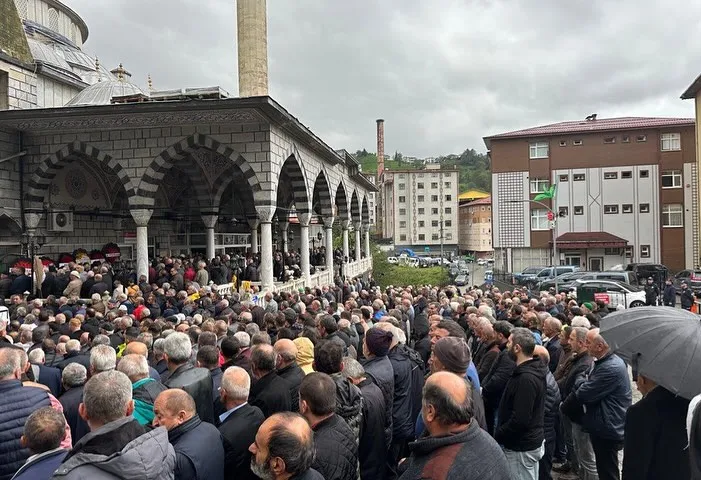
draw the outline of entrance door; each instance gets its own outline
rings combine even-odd
[[[592,271],[598,272],[603,270],[603,258],[601,257],[593,257],[589,258],[589,270]]]

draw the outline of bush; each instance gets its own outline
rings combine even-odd
[[[394,265],[387,262],[387,254],[373,246],[372,250],[373,256],[373,276],[378,284],[383,288],[385,288],[390,285],[397,287],[404,287],[408,285],[421,285],[428,284],[438,286],[443,286],[448,285],[450,281],[448,271],[443,267],[438,266],[426,268],[418,268],[406,266]]]

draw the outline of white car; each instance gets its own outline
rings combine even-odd
[[[390,256],[391,257],[387,257],[387,262],[391,264],[396,264],[398,263],[398,259],[396,257]]]
[[[579,288],[586,287],[595,289],[595,300],[603,300],[612,310],[622,305],[626,308],[632,308],[644,306],[646,305],[645,291],[633,285],[615,281],[599,280],[575,280],[573,287],[573,294],[577,299]]]
[[[483,266],[487,264],[487,260],[484,258],[480,258],[477,260],[477,264],[481,266]]]

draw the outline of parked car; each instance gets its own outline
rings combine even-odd
[[[468,275],[462,273],[456,277],[453,283],[457,286],[464,286],[468,284]]]
[[[673,283],[678,294],[680,292],[682,283],[686,283],[691,290],[697,295],[701,294],[701,270],[683,270],[675,275],[673,278]]]
[[[398,262],[398,261],[397,257],[392,256],[388,256],[390,257],[387,257],[387,262],[391,264],[397,264]]]
[[[639,285],[644,285],[649,277],[652,277],[655,283],[662,289],[666,280],[669,276],[669,271],[666,265],[650,263],[632,263],[627,265],[625,270],[632,273],[636,281],[631,283]]]
[[[558,293],[566,292],[570,292],[575,280],[579,279],[589,274],[590,272],[579,271],[577,272],[564,273],[555,278],[541,281],[537,286],[538,291],[547,291],[551,288],[555,288],[557,278],[557,285]]]
[[[487,259],[485,258],[480,258],[477,260],[477,264],[481,266],[483,266],[487,264]]]
[[[555,277],[564,273],[571,273],[580,270],[577,266],[564,265],[555,267],[528,267],[521,273],[513,275],[513,283],[516,285],[521,285],[526,286],[529,288],[535,288],[538,283]]]
[[[620,305],[624,305],[624,308],[634,308],[646,305],[645,291],[636,286],[615,281],[601,280],[580,280],[575,281],[573,289],[573,293],[577,299],[578,303],[589,301],[601,300],[614,310]]]
[[[579,278],[582,280],[607,280],[620,282],[625,284],[638,285],[638,282],[633,272],[627,271],[602,271],[600,272],[587,272]]]

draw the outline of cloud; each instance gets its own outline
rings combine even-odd
[[[334,148],[375,150],[375,118],[386,118],[386,151],[424,157],[459,152],[469,147],[484,151],[483,136],[553,122],[576,119],[595,112],[600,116],[693,116],[693,101],[680,101],[679,95],[701,71],[701,45],[697,40],[701,3],[670,0],[661,3],[650,0],[566,0],[434,0],[356,0],[352,1],[268,0],[268,20],[271,96]],[[145,86],[149,72],[157,89],[220,85],[235,96],[237,87],[235,3],[229,0],[165,0],[96,2],[92,0],[73,0],[68,3],[86,20],[91,32],[85,50],[98,55],[105,66],[114,67],[121,61],[133,74],[133,81]]]

